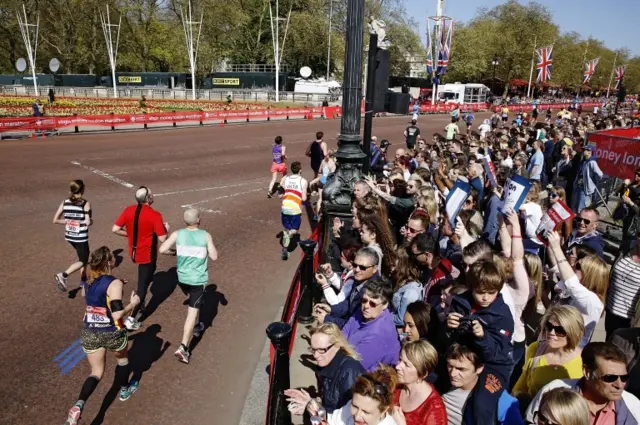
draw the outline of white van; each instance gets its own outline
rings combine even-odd
[[[485,103],[490,90],[488,87],[483,84],[464,84],[456,82],[452,84],[445,84],[438,86],[438,97],[439,103],[443,103],[447,104],[451,103],[462,104]]]

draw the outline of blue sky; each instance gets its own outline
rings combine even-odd
[[[595,38],[602,40],[608,48],[615,50],[624,47],[629,48],[632,54],[640,57],[640,38],[636,37],[637,20],[640,15],[640,0],[538,0],[538,2],[548,7],[552,11],[554,23],[560,26],[562,32],[576,31],[586,38],[590,34]],[[474,17],[478,8],[482,6],[490,9],[505,2],[505,0],[444,0],[445,14],[457,21],[461,20],[465,22]],[[435,15],[437,0],[404,0],[405,6],[410,16],[420,23],[420,34],[425,34],[426,17]],[[529,0],[517,0],[521,3],[527,4]]]

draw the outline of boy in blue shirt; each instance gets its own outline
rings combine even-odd
[[[514,331],[514,319],[500,292],[504,283],[504,278],[495,263],[482,260],[471,265],[467,272],[466,282],[470,290],[453,298],[451,306],[451,312],[447,319],[448,333],[453,342],[474,346],[482,353],[485,367],[473,392],[467,407],[475,425],[492,424],[496,422],[498,402],[502,394],[508,386],[513,358],[512,336]]]

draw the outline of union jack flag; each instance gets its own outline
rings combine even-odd
[[[597,66],[600,58],[596,58],[586,63],[586,68],[585,70],[583,84],[587,84],[592,77],[595,72]]]
[[[427,48],[426,67],[427,73],[428,75],[432,75],[433,71],[433,48],[430,30],[427,22]]]
[[[545,82],[551,79],[552,64],[553,62],[552,56],[553,46],[548,46],[537,50],[537,63],[536,61],[537,81],[540,82]]]
[[[444,75],[447,70],[451,56],[452,39],[454,22],[450,20],[449,29],[443,28],[442,33],[441,46],[440,50],[438,54],[437,69],[437,75]]]
[[[618,90],[621,84],[624,77],[624,75],[626,71],[627,65],[622,65],[624,66],[617,67],[615,72],[616,74],[615,78],[616,82],[615,89]]]

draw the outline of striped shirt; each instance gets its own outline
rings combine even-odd
[[[305,180],[299,175],[290,175],[285,178],[283,183],[284,189],[284,193],[281,212],[285,215],[297,215],[302,213],[302,202],[303,190],[305,190]]]
[[[77,243],[88,242],[88,230],[90,219],[90,214],[84,209],[87,202],[86,200],[82,200],[78,205],[73,203],[68,199],[63,200],[63,217],[65,221],[65,239],[70,242]]]
[[[640,263],[634,261],[631,256],[625,256],[615,263],[612,269],[606,302],[607,310],[615,315],[623,318],[632,319],[635,315],[636,306],[640,292]]]

